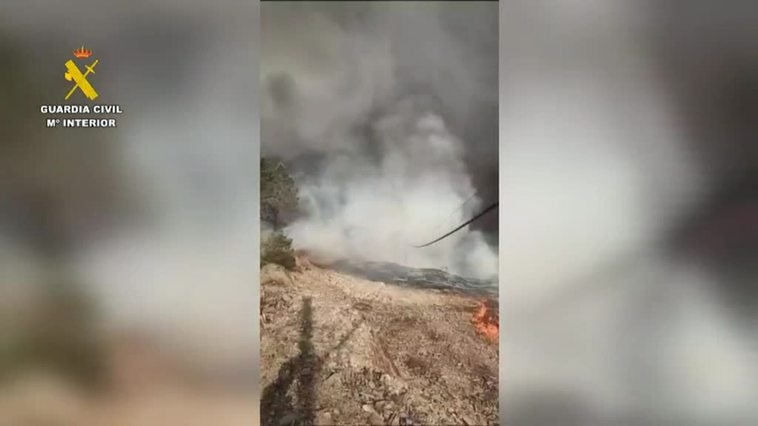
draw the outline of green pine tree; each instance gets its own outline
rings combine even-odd
[[[278,229],[285,224],[283,220],[282,216],[295,211],[298,205],[298,191],[294,181],[281,161],[262,157],[260,167],[260,198],[261,220],[271,225],[274,229]]]

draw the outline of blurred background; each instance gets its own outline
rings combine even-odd
[[[0,306],[0,424],[141,424],[254,424],[257,417],[258,128],[256,42],[257,3],[249,2],[158,1],[146,2],[75,0],[59,5],[37,0],[6,0],[0,3]],[[758,95],[756,6],[749,0],[548,1],[500,1],[500,153],[501,407],[506,425],[752,425],[758,423],[758,338],[756,330],[756,115]],[[61,103],[69,85],[62,76],[71,51],[84,43],[100,61],[93,81],[104,103],[120,103],[125,111],[116,130],[45,128],[40,105]]]
[[[181,1],[136,2],[75,0],[64,3],[12,0],[0,3],[0,237],[0,425],[48,424],[52,425],[253,424],[257,418],[257,402],[258,135],[256,39],[257,3]],[[89,79],[101,95],[97,103],[122,105],[116,129],[47,129],[39,106],[63,104],[71,83],[64,79],[64,63],[73,57],[71,51],[82,45],[93,50],[99,66]],[[80,92],[69,103],[85,104]]]
[[[758,107],[758,5],[747,1],[586,1],[500,1],[501,60],[500,145],[501,412],[506,425],[758,425],[758,292],[756,274],[758,218],[756,185],[758,160],[755,142]]]

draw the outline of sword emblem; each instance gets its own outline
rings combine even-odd
[[[85,65],[86,72],[82,73],[75,63],[71,59],[65,63],[67,71],[64,76],[67,81],[74,81],[75,85],[71,89],[64,99],[68,100],[78,87],[88,99],[92,100],[96,99],[99,95],[87,79],[87,75],[95,73],[94,69],[100,60],[96,60],[90,65]]]

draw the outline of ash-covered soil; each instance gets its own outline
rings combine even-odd
[[[276,265],[266,265],[261,272],[261,325],[262,343],[261,366],[263,391],[261,405],[261,420],[264,425],[280,426],[289,425],[498,425],[498,343],[486,339],[477,332],[470,321],[481,297],[437,289],[406,288],[363,279],[316,266],[300,258],[297,272],[288,272]]]
[[[454,290],[471,295],[475,295],[496,300],[498,295],[498,284],[496,280],[487,280],[467,278],[451,274],[443,270],[426,268],[421,269],[408,267],[388,262],[372,262],[348,260],[342,260],[330,263],[329,268],[356,277],[364,278],[371,281],[378,281],[390,284],[394,284],[405,287],[412,287],[426,289],[433,289]]]

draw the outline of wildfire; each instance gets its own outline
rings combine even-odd
[[[477,331],[490,341],[497,341],[499,336],[499,320],[498,313],[494,306],[486,300],[478,302],[476,311],[474,313],[472,320]]]

